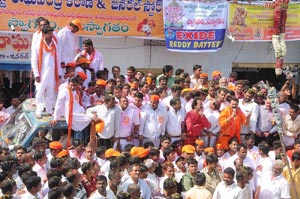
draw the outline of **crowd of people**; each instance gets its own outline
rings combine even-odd
[[[32,45],[32,70],[35,78],[36,92],[36,118],[40,119],[47,115],[53,116],[49,126],[57,125],[58,120],[65,119],[68,125],[68,131],[52,140],[43,129],[33,139],[31,149],[16,145],[12,151],[1,145],[0,156],[1,165],[0,178],[1,198],[6,199],[10,198],[31,199],[41,198],[56,199],[86,198],[97,199],[178,199],[182,198],[191,199],[279,199],[298,198],[300,193],[300,122],[297,86],[293,79],[288,79],[278,91],[276,98],[277,106],[267,93],[273,85],[262,82],[252,85],[247,80],[240,80],[234,71],[227,78],[219,71],[214,71],[211,75],[202,72],[202,65],[194,65],[192,75],[182,68],[174,70],[172,65],[163,66],[161,75],[157,76],[151,73],[146,74],[132,66],[128,66],[126,75],[122,75],[120,66],[113,66],[110,71],[104,67],[102,54],[93,47],[92,39],[84,39],[82,43],[83,51],[76,44],[74,34],[82,29],[80,21],[76,19],[57,33],[51,28],[48,20],[41,17],[36,20],[39,28],[33,36]],[[10,116],[0,101],[2,123]],[[17,108],[21,102],[13,102],[11,110]]]

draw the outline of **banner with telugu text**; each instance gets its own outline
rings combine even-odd
[[[5,33],[4,33],[0,33],[0,62],[3,63],[30,63],[30,52],[31,42],[32,36],[28,34]]]
[[[132,36],[139,37],[160,38],[164,37],[163,33],[162,0],[8,0],[4,1],[0,0],[0,12],[1,16],[0,21],[0,31],[11,31],[11,25],[14,25],[16,31],[29,32],[34,32],[36,29],[35,19],[40,16],[47,18],[50,21],[53,28],[60,29],[64,27],[75,18],[80,19],[84,27],[83,31],[79,32],[80,35],[107,36]]]
[[[236,41],[272,41],[273,14],[274,8],[272,8],[272,1],[267,3],[246,4],[236,3],[238,4],[232,3],[230,5],[228,19],[229,28],[228,29],[230,34],[234,39]],[[288,9],[287,15],[286,30],[286,40],[300,40],[300,3],[290,3]]]
[[[214,52],[221,48],[224,40],[228,10],[228,1],[210,1],[202,2],[204,1],[176,0],[164,0],[164,21],[166,45],[167,49],[172,51],[193,52]]]

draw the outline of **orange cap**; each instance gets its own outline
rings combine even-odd
[[[106,150],[105,153],[105,157],[108,158],[112,157],[116,157],[120,156],[120,152],[112,148],[110,148]]]
[[[149,83],[149,86],[152,82],[152,81],[151,77],[146,77],[146,81],[148,85]]]
[[[84,64],[82,63],[90,64],[91,63],[87,58],[82,56],[83,57],[79,57],[76,62],[76,64]]]
[[[54,142],[50,142],[49,147],[51,149],[60,149],[61,150],[63,148],[61,143],[58,141],[52,141]]]
[[[213,71],[212,73],[212,77],[219,76],[217,75],[221,75],[223,74],[219,71]]]
[[[194,91],[190,88],[184,88],[182,91],[182,93],[186,92],[190,92]]]
[[[204,152],[210,153],[214,153],[215,152],[213,147],[208,147],[204,149]]]
[[[69,150],[62,150],[62,151],[58,153],[57,157],[60,158],[64,157],[69,155]]]
[[[196,139],[195,142],[196,144],[200,146],[204,146],[204,141],[200,139]]]
[[[96,82],[96,85],[105,87],[106,85],[106,81],[102,79],[98,79]]]
[[[130,86],[132,88],[138,88],[138,84],[136,83],[131,83]]]
[[[200,76],[202,78],[207,78],[208,76],[208,74],[206,73],[201,73]]]
[[[75,68],[76,67],[76,63],[74,62],[69,62],[71,63],[67,63],[66,66],[68,67]]]
[[[133,156],[137,156],[141,158],[142,158],[146,157],[149,153],[150,152],[149,149],[146,149],[142,147],[132,147],[132,149],[130,151],[130,155]]]
[[[224,147],[222,144],[217,144],[216,147],[217,151],[218,150],[222,149],[223,151]]]
[[[83,72],[78,72],[77,75],[79,76],[84,80],[88,79],[87,78],[87,75]]]
[[[182,148],[182,152],[191,153],[195,153],[195,147],[192,145],[184,145]]]
[[[95,124],[95,129],[97,133],[102,133],[105,126],[105,122],[101,119],[99,119]]]
[[[157,95],[151,95],[150,100],[153,101],[159,101],[160,97]]]
[[[83,28],[81,23],[79,19],[75,19],[70,22],[79,28],[79,30],[80,30],[84,29]]]

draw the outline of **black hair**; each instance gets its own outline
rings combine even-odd
[[[58,188],[50,189],[48,195],[48,199],[56,199],[61,198],[62,193],[63,195],[62,188],[56,187]]]
[[[88,39],[83,40],[82,43],[83,44],[89,46],[93,46],[93,44],[92,40],[88,38]]]
[[[29,192],[31,191],[33,187],[37,187],[41,182],[41,178],[37,176],[29,176],[25,181],[24,183],[26,187]]]
[[[173,66],[171,65],[167,65],[163,66],[163,73],[164,75],[170,71],[173,70]]]
[[[204,185],[206,181],[206,177],[205,174],[204,174],[200,172],[199,174],[198,172],[194,178],[195,185],[201,186],[205,186]]]
[[[207,155],[206,159],[206,163],[209,164],[214,163],[218,163],[218,158],[216,154],[210,154],[208,155]]]
[[[226,167],[228,168],[225,168],[223,173],[225,173],[231,175],[233,178],[235,174],[235,173],[234,169],[230,167]]]

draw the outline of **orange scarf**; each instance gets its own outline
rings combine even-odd
[[[55,67],[55,73],[56,89],[58,89],[59,78],[58,73],[58,65],[57,52],[55,43],[57,38],[53,37],[50,48],[47,45],[44,40],[44,36],[42,36],[40,43],[39,55],[38,64],[38,69],[40,77],[41,77],[41,73],[43,61],[43,52],[44,48],[46,52],[50,52],[53,57],[54,55]]]
[[[93,51],[91,55],[89,55],[89,59],[88,59],[91,63],[93,61],[95,54],[95,49],[93,49]],[[87,51],[84,50],[83,53],[84,56],[87,57]]]
[[[70,140],[71,140],[72,124],[72,117],[73,109],[74,99],[72,91],[70,87],[68,87],[69,97],[70,98],[69,101],[69,106],[68,121],[68,135],[67,146],[70,147],[71,145]]]

